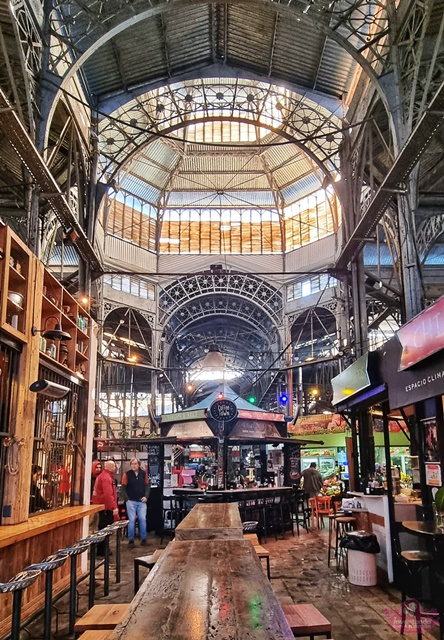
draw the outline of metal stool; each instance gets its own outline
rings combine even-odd
[[[90,543],[85,540],[78,541],[69,547],[60,550],[54,555],[63,555],[67,554],[71,558],[70,571],[69,602],[69,621],[68,634],[70,635],[74,634],[74,630],[76,611],[76,594],[77,572],[77,556],[87,551],[90,545]]]
[[[24,570],[5,583],[0,583],[0,593],[8,593],[13,592],[13,607],[11,633],[10,640],[19,640],[21,620],[21,607],[23,590],[29,587],[37,578],[41,574],[40,570],[34,569],[36,570]]]
[[[124,529],[128,527],[128,520],[120,520],[107,527],[107,529],[113,529],[116,533],[116,583],[120,583],[121,579],[121,545],[122,533]]]
[[[105,528],[95,532],[90,536],[89,536],[79,542],[87,542],[90,546],[90,563],[89,580],[88,603],[88,607],[90,610],[94,605],[95,593],[95,575],[96,567],[97,547],[100,543],[104,543],[105,547],[104,552],[104,596],[109,596],[109,565],[110,561],[109,548],[109,538],[113,533],[111,529]]]
[[[57,553],[49,556],[39,563],[36,563],[25,568],[25,571],[34,570],[38,570],[45,573],[45,590],[44,613],[44,640],[49,640],[51,635],[51,618],[52,598],[53,576],[54,570],[62,566],[69,557],[68,553]]]

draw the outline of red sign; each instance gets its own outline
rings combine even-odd
[[[299,417],[294,425],[290,423],[288,426],[288,433],[292,435],[302,436],[307,435],[314,435],[338,433],[345,433],[347,425],[343,417],[339,414],[332,414],[328,415],[322,414],[318,414]]]
[[[442,349],[444,345],[444,297],[443,297],[410,321],[401,327],[397,332],[397,336],[402,346],[402,352],[398,371],[402,371],[410,367]]]

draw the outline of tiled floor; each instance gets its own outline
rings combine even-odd
[[[390,586],[362,587],[350,585],[348,581],[334,566],[327,568],[326,530],[307,533],[302,530],[300,537],[288,535],[285,540],[268,539],[264,546],[270,551],[272,586],[281,604],[311,602],[331,621],[334,640],[399,640],[403,637],[389,625],[389,620],[397,619],[400,612],[400,593]],[[113,602],[118,603],[130,602],[133,597],[133,559],[160,547],[160,539],[152,534],[148,537],[148,547],[141,547],[137,541],[134,547],[129,547],[125,539],[122,544],[121,584],[115,585],[115,572],[112,572],[110,594],[105,598],[100,596],[103,591],[103,582],[97,581],[97,603]],[[60,615],[57,638],[67,638],[67,615]],[[440,636],[436,628],[422,634],[424,640],[436,639]],[[42,637],[38,622],[30,628],[32,638]],[[417,640],[416,632],[407,625],[405,637]],[[87,596],[80,596],[80,614],[86,611]],[[80,593],[87,594],[87,581],[80,584]],[[141,580],[147,573],[147,569],[141,569]],[[163,547],[170,541],[165,537]],[[60,610],[67,608],[59,605]],[[414,625],[414,618],[409,621]]]

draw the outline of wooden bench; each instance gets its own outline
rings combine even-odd
[[[79,636],[78,640],[110,640],[113,636],[113,630],[88,630],[83,633]]]
[[[270,568],[270,554],[268,550],[261,546],[262,545],[256,544],[258,545],[254,545],[254,549],[258,557],[261,559],[265,558],[266,559],[267,567],[267,576],[269,580],[271,579]]]
[[[243,539],[251,541],[251,542],[254,546],[258,546],[260,545],[258,537],[256,533],[246,533],[248,534],[243,534]]]
[[[89,630],[94,631],[100,631],[113,630],[124,618],[129,611],[130,605],[128,604],[100,604],[94,606],[88,610],[86,614],[75,623],[74,631],[77,633],[84,632]]]
[[[282,608],[288,623],[295,637],[309,636],[311,640],[318,635],[324,635],[328,638],[331,638],[331,624],[321,613],[316,607],[310,604],[283,604]]]
[[[140,584],[139,569],[141,567],[145,567],[151,570],[157,562],[162,554],[164,549],[156,549],[152,554],[145,556],[139,557],[134,559],[134,593],[136,594],[139,589]]]

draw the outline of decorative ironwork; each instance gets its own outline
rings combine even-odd
[[[179,309],[186,305],[181,316],[191,318],[196,315],[197,308],[189,307],[187,303],[205,295],[205,300],[198,301],[201,310],[200,317],[215,313],[227,313],[248,319],[253,319],[254,314],[261,310],[261,315],[267,314],[277,325],[281,325],[283,304],[282,294],[268,283],[258,277],[246,274],[235,274],[227,272],[200,274],[182,279],[175,282],[161,291],[159,301],[160,317],[160,324],[164,324],[173,313],[180,316]],[[223,294],[230,294],[230,298]]]
[[[339,171],[337,153],[342,136],[341,132],[342,124],[338,117],[308,98],[285,89],[267,83],[233,79],[226,79],[220,82],[201,80],[184,82],[157,89],[127,103],[127,105],[102,121],[99,129],[102,173],[112,177],[122,164],[148,142],[160,133],[165,135],[187,126],[212,119],[249,122],[253,125],[272,130],[304,147],[317,163],[324,163],[326,170],[335,173]]]

